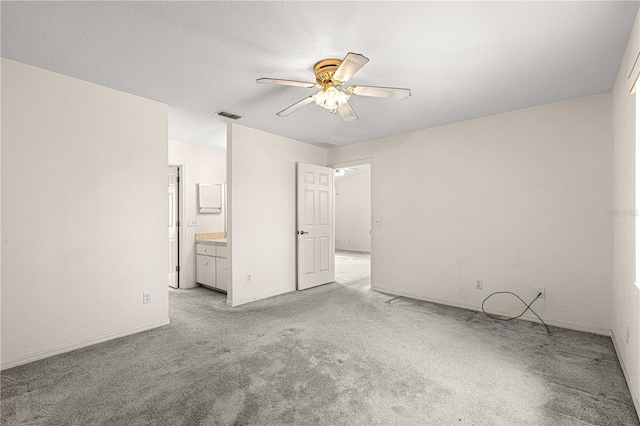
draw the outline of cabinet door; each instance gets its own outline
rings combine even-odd
[[[197,282],[205,285],[214,287],[216,278],[216,271],[215,258],[213,257],[201,255],[197,255],[196,257],[197,269],[196,267]]]
[[[228,259],[222,258],[216,258],[216,288],[227,292],[228,276]]]

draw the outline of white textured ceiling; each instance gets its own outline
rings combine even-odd
[[[4,57],[162,102],[171,106],[170,137],[187,142],[210,144],[209,139],[219,139],[225,121],[211,115],[221,108],[243,116],[240,124],[309,143],[343,145],[607,91],[612,89],[638,6],[636,2],[319,2],[1,2],[1,52]],[[275,113],[313,93],[313,89],[255,84],[256,78],[267,77],[313,81],[313,64],[324,58],[342,58],[349,51],[365,54],[371,61],[348,82],[354,84],[405,87],[412,89],[412,97],[403,101],[353,96],[350,102],[361,119],[350,124],[312,104],[288,117],[279,119]]]

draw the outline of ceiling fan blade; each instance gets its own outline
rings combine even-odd
[[[266,84],[286,85],[291,86],[311,88],[316,87],[316,83],[291,80],[278,79],[270,78],[261,78],[256,80],[257,83]]]
[[[351,122],[355,121],[359,118],[348,102],[345,102],[344,104],[337,108],[337,110],[340,115],[344,121],[348,123]]]
[[[281,117],[285,117],[310,104],[314,102],[313,96],[308,96],[310,97],[305,98],[300,101],[281,111],[276,114],[277,116]]]
[[[354,95],[363,96],[377,97],[399,99],[399,100],[406,99],[411,95],[410,89],[398,88],[379,87],[367,86],[352,86],[347,89],[347,92]]]
[[[350,52],[346,56],[338,68],[335,72],[332,78],[333,80],[338,81],[344,83],[347,81],[367,63],[370,60],[364,56],[360,54]]]

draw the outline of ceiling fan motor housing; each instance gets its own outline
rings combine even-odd
[[[323,87],[333,83],[332,79],[334,74],[342,62],[342,60],[338,59],[326,59],[316,63],[314,67],[314,71],[316,78],[317,83],[323,86]]]

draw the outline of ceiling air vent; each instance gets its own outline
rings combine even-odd
[[[215,113],[215,115],[234,120],[237,120],[243,117],[240,116],[229,112],[228,111],[220,110]]]

